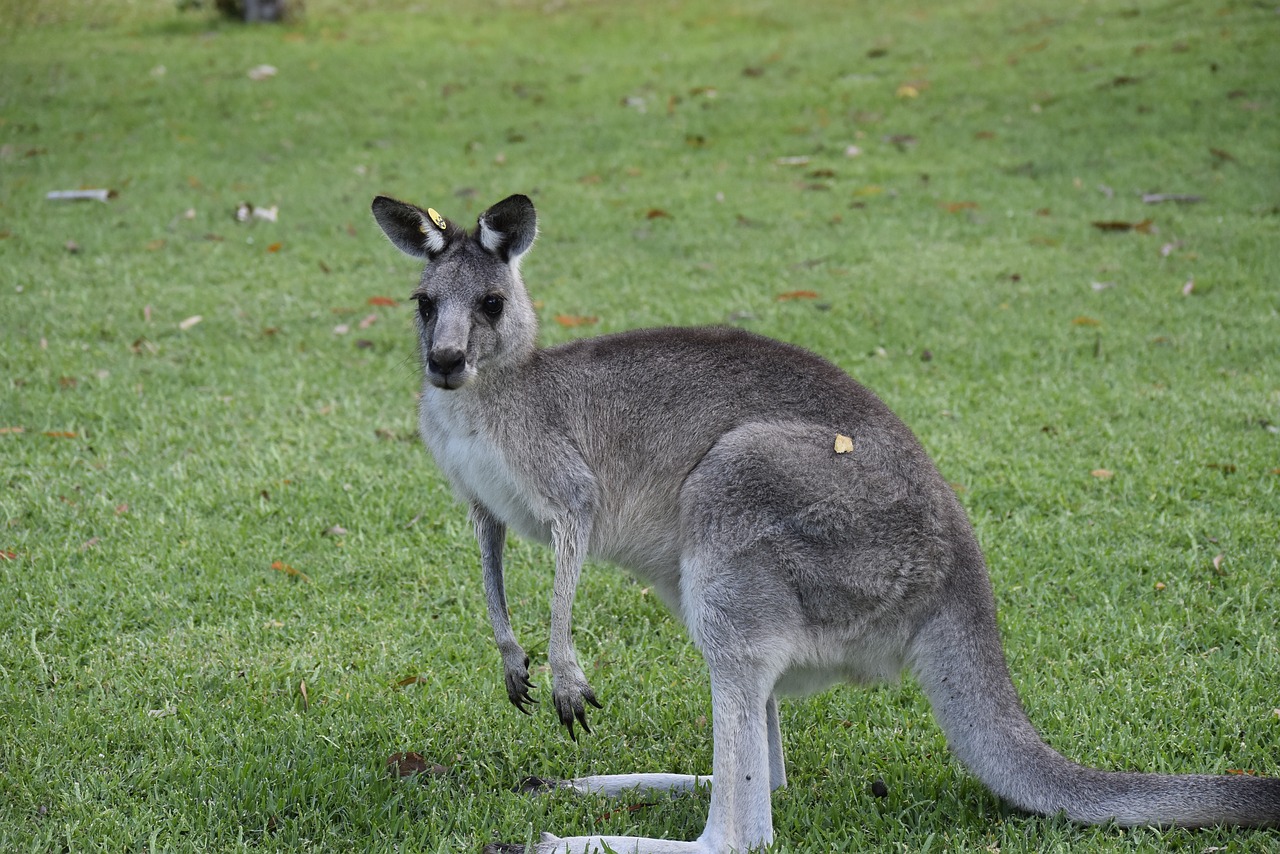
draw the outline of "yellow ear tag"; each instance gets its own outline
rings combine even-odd
[[[427,212],[433,223],[442,231],[447,230],[447,222],[439,213],[432,208],[428,208]]]

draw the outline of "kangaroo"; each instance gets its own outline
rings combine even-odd
[[[435,212],[380,195],[372,203],[373,216],[396,248],[427,263],[414,294],[425,379],[420,402],[420,435],[470,513],[478,542],[487,607],[512,704],[527,714],[532,702],[528,657],[512,631],[504,589],[503,552],[507,529],[553,546],[555,563],[549,646],[552,707],[572,737],[576,724],[589,733],[586,707],[600,705],[576,657],[571,637],[571,609],[584,560],[589,555],[626,567],[645,580],[686,627],[709,670],[713,718],[712,775],[634,774],[590,776],[546,785],[607,795],[630,789],[680,791],[710,784],[711,802],[706,827],[695,842],[612,836],[542,837],[535,852],[716,853],[762,849],[773,841],[770,792],[786,783],[776,695],[816,691],[839,680],[866,684],[896,679],[905,669],[921,684],[956,756],[994,793],[1024,812],[1118,825],[1280,826],[1280,778],[1106,772],[1074,764],[1046,745],[1026,715],[1006,667],[985,560],[964,510],[911,431],[872,392],[820,357],[797,347],[732,328],[648,329],[539,348],[535,313],[518,268],[537,235],[536,213],[530,198],[515,194],[482,212],[472,233]],[[486,853],[524,851],[524,845],[496,843]]]

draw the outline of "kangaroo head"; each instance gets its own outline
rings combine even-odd
[[[420,344],[428,382],[441,389],[459,389],[483,373],[526,360],[535,347],[536,317],[519,273],[519,262],[536,237],[536,213],[531,200],[523,195],[512,195],[480,214],[474,234],[447,221],[438,212],[382,196],[375,197],[371,210],[381,229],[398,249],[427,263],[412,298],[417,301]]]

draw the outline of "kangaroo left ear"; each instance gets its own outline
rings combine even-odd
[[[536,211],[533,204],[527,196],[517,194],[500,201],[482,213],[478,219],[478,240],[485,249],[503,261],[514,265],[532,245],[537,233]]]
[[[459,233],[444,218],[433,209],[424,210],[414,205],[383,196],[378,196],[372,201],[372,212],[381,229],[397,248],[411,256],[430,261],[441,253]]]

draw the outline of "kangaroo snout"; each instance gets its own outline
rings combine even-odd
[[[466,352],[460,349],[450,347],[434,349],[429,353],[427,363],[427,377],[432,384],[443,389],[458,389],[470,378],[466,369]]]

